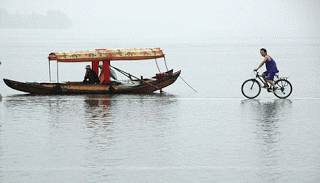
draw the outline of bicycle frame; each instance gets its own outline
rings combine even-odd
[[[255,71],[256,75],[254,79],[256,79],[258,82],[257,77],[259,79],[261,83],[260,84],[262,83],[264,85],[268,85],[269,86],[267,82],[265,82],[262,76],[263,75],[259,75],[259,72]]]
[[[261,76],[263,75],[259,75],[259,72],[255,71],[256,75],[255,78],[257,78],[264,84],[268,85],[269,87],[269,83],[264,81],[263,77]],[[278,73],[276,73],[274,77],[278,79],[274,80],[276,79],[273,79],[273,82],[275,82],[280,79],[285,79],[286,81],[288,77],[279,77]]]

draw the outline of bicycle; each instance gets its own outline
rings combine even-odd
[[[259,75],[259,72],[255,71],[254,70],[255,78],[249,79],[243,82],[241,89],[242,93],[245,97],[246,97],[250,99],[256,98],[260,93],[262,88],[260,82],[261,82],[264,86],[268,86],[266,88],[268,92],[273,92],[275,96],[281,99],[284,99],[290,96],[292,92],[292,87],[291,83],[287,80],[289,78],[287,77],[279,77],[279,75],[277,72],[275,76],[276,80],[274,80],[275,88],[276,89],[271,88],[263,79],[261,75]],[[259,83],[258,78],[260,81]]]

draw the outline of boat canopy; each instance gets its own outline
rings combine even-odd
[[[102,61],[106,60],[110,61],[121,60],[139,60],[152,59],[164,57],[164,55],[161,49],[159,48],[135,48],[133,49],[101,49],[82,51],[55,52],[51,53],[50,52],[49,57],[48,56],[49,61],[68,62],[85,62]]]

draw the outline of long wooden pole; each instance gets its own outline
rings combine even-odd
[[[153,85],[152,84],[145,81],[144,80],[132,75],[131,74],[117,68],[110,65],[110,67],[111,67],[118,71],[124,75],[131,79],[131,77],[133,77],[138,80],[141,81],[141,82],[153,87],[157,90],[161,90],[159,91],[162,92],[162,89],[159,89],[157,86]]]

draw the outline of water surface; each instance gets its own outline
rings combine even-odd
[[[159,47],[165,51],[168,68],[182,71],[182,76],[198,93],[190,89],[181,79],[164,90],[165,94],[139,95],[81,95],[59,96],[38,96],[26,95],[8,88],[1,80],[0,87],[3,97],[0,103],[0,182],[7,182],[320,182],[320,175],[320,120],[319,69],[320,48],[317,40],[304,38],[267,40],[262,38],[253,40],[243,39],[169,40],[151,41],[145,40],[141,42],[119,40],[75,39],[71,38],[57,39],[58,33],[54,31],[49,33],[15,32],[9,35],[7,30],[2,30],[0,52],[1,58],[0,77],[22,81],[48,81],[48,54],[53,51],[71,51],[101,48]],[[258,98],[250,101],[241,95],[240,87],[243,81],[250,78],[252,69],[257,67],[262,58],[259,53],[261,45],[267,48],[270,54],[277,62],[281,76],[288,76],[293,86],[293,94],[287,99],[281,100],[263,90]],[[115,62],[115,66],[136,75],[151,76],[158,72],[154,60],[140,62]],[[60,81],[82,81],[87,63],[76,64],[59,64],[59,73]],[[165,70],[163,62],[158,60],[161,70]],[[52,64],[52,73],[55,73],[56,65]]]

